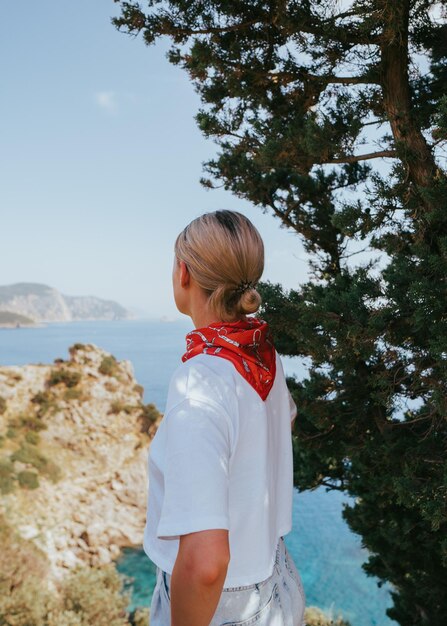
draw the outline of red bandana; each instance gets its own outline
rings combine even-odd
[[[255,317],[246,317],[245,320],[233,322],[216,322],[204,327],[195,329],[186,335],[187,350],[182,357],[182,362],[201,353],[211,354],[231,360],[241,374],[258,393],[262,399],[266,399],[275,379],[276,367],[276,359],[275,350],[268,323]]]

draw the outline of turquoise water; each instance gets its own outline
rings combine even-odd
[[[361,567],[368,554],[361,546],[361,539],[351,532],[341,517],[342,504],[352,502],[351,498],[337,492],[327,492],[323,487],[311,492],[300,493],[295,489],[293,515],[293,529],[284,540],[302,576],[308,605],[314,605],[331,612],[334,618],[339,612],[355,626],[370,626],[396,624],[385,616],[385,610],[391,603],[388,584],[378,588],[376,579],[367,576]],[[0,365],[19,365],[29,363],[52,363],[55,358],[69,359],[68,347],[74,343],[92,343],[114,354],[119,360],[127,359],[132,362],[137,380],[145,389],[144,402],[154,402],[162,412],[165,407],[167,388],[172,371],[178,365],[185,346],[184,335],[193,328],[186,318],[177,322],[163,322],[148,320],[141,320],[53,323],[41,328],[0,329]],[[149,605],[155,583],[155,566],[141,549],[129,548],[123,550],[116,564],[118,570],[130,578],[129,585],[133,591],[131,608]],[[290,375],[305,376],[305,367],[298,359],[282,358],[286,372]]]

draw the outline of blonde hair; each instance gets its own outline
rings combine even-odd
[[[209,296],[208,304],[218,320],[233,322],[242,315],[257,312],[262,300],[255,286],[261,277],[264,267],[264,244],[258,231],[249,219],[239,212],[226,210],[218,210],[213,212],[206,213],[193,220],[177,237],[174,248],[177,261],[183,260],[194,280]],[[252,286],[241,292],[245,282],[250,282]]]

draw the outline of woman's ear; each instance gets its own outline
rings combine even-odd
[[[190,283],[190,275],[189,270],[186,264],[183,260],[180,260],[180,283],[182,287],[187,287]]]

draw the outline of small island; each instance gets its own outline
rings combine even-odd
[[[32,319],[30,317],[13,312],[7,311],[0,311],[0,328],[9,328],[32,327],[38,327],[42,325],[37,323]]]

